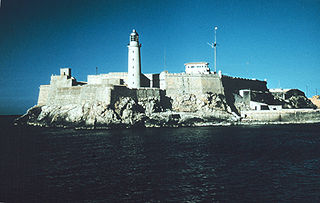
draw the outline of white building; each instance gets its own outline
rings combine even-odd
[[[188,63],[184,64],[185,66],[185,72],[188,74],[210,74],[210,70],[208,66],[210,64],[206,62],[194,62],[192,63]]]
[[[135,29],[134,29],[130,35],[130,42],[128,46],[128,87],[131,88],[140,88],[141,86],[140,82],[141,78],[141,63],[140,50],[141,44],[139,44],[139,36]]]

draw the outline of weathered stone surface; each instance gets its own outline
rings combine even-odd
[[[172,108],[174,111],[183,112],[199,112],[197,111],[206,112],[211,112],[217,110],[223,110],[228,112],[232,112],[230,108],[227,104],[224,95],[220,94],[217,94],[207,93],[205,94],[201,94],[197,96],[193,94],[189,94],[179,95],[175,97],[172,98],[173,102],[172,103]]]
[[[284,110],[276,111],[245,111],[241,112],[243,118],[242,123],[251,122],[276,123],[316,123],[320,122],[320,111],[318,108],[317,110],[311,109],[282,109]]]
[[[168,100],[171,104],[172,108],[166,109],[160,101],[154,97],[145,98],[144,100],[136,101],[129,97],[121,97],[115,102],[113,106],[103,102],[94,102],[81,104],[55,105],[40,105],[32,107],[27,113],[16,121],[17,124],[22,124],[42,126],[65,127],[95,128],[142,127],[169,127],[192,126],[226,125],[243,123],[240,118],[236,113],[232,112],[226,101],[224,95],[218,94],[207,93],[196,95],[192,94],[178,95]],[[314,112],[310,108],[309,111],[294,111],[294,113],[282,113],[286,111],[273,112],[263,111],[247,112],[247,116],[242,116],[245,123],[249,120],[263,121],[267,118],[271,121],[277,122],[282,121],[289,122],[291,118],[292,122],[318,121],[319,112]],[[292,108],[304,107],[310,105],[303,95],[293,95],[285,101]]]
[[[315,109],[316,107],[305,95],[302,91],[296,89],[292,89],[292,90],[287,91],[284,97],[284,93],[280,94],[277,92],[267,92],[255,91],[251,91],[251,101],[268,104],[269,105],[277,105],[282,106],[283,109],[301,109],[308,108]],[[250,111],[249,101],[245,101],[239,94],[233,94],[234,100],[234,104],[238,112],[245,111]]]
[[[149,97],[145,99],[141,99],[138,103],[145,111],[145,114],[149,116],[153,113],[156,112],[160,112],[164,110],[164,109],[160,101],[156,98],[152,97]]]
[[[72,127],[104,127],[108,128],[115,127],[132,127],[136,126],[149,127],[166,127],[189,126],[195,126],[208,125],[214,123],[234,121],[234,116],[228,112],[230,110],[225,101],[223,95],[205,94],[197,97],[194,95],[185,95],[181,98],[178,97],[170,101],[175,101],[173,111],[169,110],[165,111],[160,101],[156,98],[150,97],[138,102],[129,97],[122,97],[112,106],[102,102],[85,103],[81,105],[71,104],[62,106],[52,105],[35,106],[28,110],[26,114],[17,120],[17,123],[23,124],[45,126]]]
[[[286,103],[282,106],[285,108],[290,109],[309,108],[313,108],[315,109],[316,107],[308,98],[303,95],[292,95],[291,97],[284,101]]]
[[[279,101],[279,105],[280,103],[284,109],[296,109],[307,108],[311,108],[315,109],[316,107],[305,95],[301,90],[295,89],[290,89],[284,93],[274,92],[272,92],[272,94],[275,100]]]
[[[320,96],[318,95],[316,95],[311,98],[310,99],[313,104],[317,106],[318,109],[320,109]]]

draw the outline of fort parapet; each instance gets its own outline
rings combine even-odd
[[[316,122],[320,122],[320,118],[319,116],[320,112],[319,108],[318,110],[308,109],[281,109],[283,110],[267,111],[242,111],[241,113],[241,117],[244,118],[243,121],[248,121],[269,122],[282,122],[297,123]]]
[[[220,78],[217,74],[196,74],[178,73],[174,73],[162,72],[160,75],[160,89],[166,90],[166,94],[169,96],[188,94],[195,94],[195,95],[207,93],[209,92],[217,94],[223,94],[224,90],[222,82]]]

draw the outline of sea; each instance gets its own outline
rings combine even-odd
[[[0,140],[0,202],[140,202],[320,202],[320,124],[270,125],[158,128],[119,129],[109,130],[86,130],[26,127],[12,126],[15,116],[0,116],[1,133]]]

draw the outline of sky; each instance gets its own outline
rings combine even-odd
[[[159,73],[165,70],[174,73],[184,72],[184,63],[206,61],[213,70],[213,50],[208,44],[214,41],[214,26],[218,26],[217,35],[217,70],[221,70],[224,75],[262,80],[266,79],[268,88],[296,88],[302,90],[310,97],[320,93],[320,0],[160,0],[1,0],[0,15],[0,115],[22,114],[37,103],[40,85],[49,84],[51,74],[58,74],[61,67],[72,67],[72,75],[79,81],[87,81],[87,75],[95,74],[98,66],[98,73],[119,72],[127,72],[127,47],[132,29],[137,29],[141,45],[141,67],[143,73]]]

